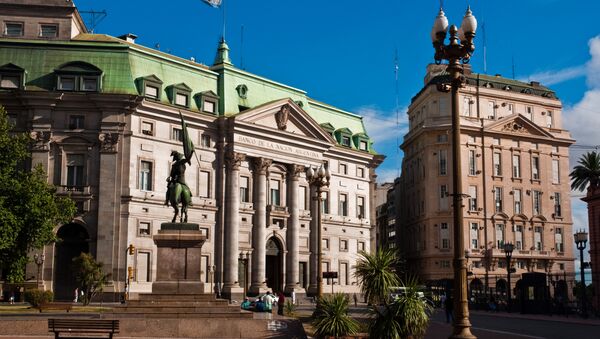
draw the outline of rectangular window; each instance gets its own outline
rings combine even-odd
[[[542,251],[543,249],[543,241],[542,234],[543,230],[541,226],[536,226],[534,229],[534,240],[535,250]]]
[[[199,196],[203,198],[210,198],[211,186],[210,176],[210,172],[208,171],[200,171],[199,174]]]
[[[39,36],[45,38],[53,38],[57,37],[58,31],[58,25],[54,24],[41,24],[40,27],[40,32]]]
[[[522,212],[522,192],[520,189],[516,189],[513,191],[514,203],[514,213],[517,214],[521,214]]]
[[[323,200],[322,201],[322,213],[325,214],[329,214],[329,193],[327,192],[323,192],[322,195]]]
[[[154,124],[151,122],[143,121],[142,124],[142,134],[152,136],[154,133]]]
[[[478,223],[471,223],[470,230],[471,245],[470,248],[475,250],[478,249],[479,244],[478,241],[478,230],[479,226]]]
[[[358,243],[358,247],[357,245],[359,251],[365,251],[365,242],[363,242],[359,241]]]
[[[559,160],[554,159],[553,161],[552,159],[552,183],[555,184],[559,184],[560,182],[560,175],[559,164]]]
[[[441,268],[450,268],[450,261],[446,260],[441,260],[440,263]]]
[[[488,101],[488,118],[491,119],[496,119],[496,106],[494,101]]]
[[[501,176],[502,174],[501,154],[502,153],[494,153],[493,156],[493,164],[494,176]]]
[[[0,88],[13,89],[20,88],[20,76],[16,75],[6,74],[0,74]]]
[[[357,177],[362,178],[364,178],[364,168],[360,167],[357,167]]]
[[[342,240],[344,239],[340,240],[340,251],[347,251],[348,249],[348,240]]]
[[[539,180],[540,178],[540,161],[539,157],[535,156],[533,156],[532,159],[532,179],[535,180]]]
[[[562,216],[561,201],[561,193],[559,192],[555,192],[554,195],[554,217],[560,217]]]
[[[276,180],[270,180],[270,199],[271,205],[280,206],[281,206],[280,193],[280,181]]]
[[[533,191],[533,214],[536,215],[541,215],[542,211],[541,210],[542,206],[541,205],[541,198],[542,192],[540,191]]]
[[[215,113],[215,103],[211,101],[205,100],[203,104],[203,111],[206,112],[211,113]]]
[[[524,246],[523,239],[523,226],[521,225],[516,225],[515,228],[515,248],[518,250],[523,250]]]
[[[137,265],[136,270],[136,282],[151,282],[150,275],[150,267],[151,269],[150,260],[150,252],[144,252],[138,251],[136,258]]]
[[[470,117],[472,113],[471,97],[463,97],[463,115],[466,116]]]
[[[81,115],[73,115],[69,117],[69,129],[73,130],[76,129],[84,129],[84,121],[85,117]]]
[[[250,178],[245,176],[240,176],[239,179],[240,192],[240,196],[241,202],[247,203],[250,202],[250,195],[249,188]]]
[[[520,168],[520,155],[515,154],[512,156],[513,164],[513,178],[519,178],[521,177]]]
[[[202,134],[201,139],[201,146],[204,148],[210,148],[211,146],[211,136],[207,134]]]
[[[365,214],[365,199],[366,198],[358,196],[360,197],[357,197],[357,217],[360,219],[364,219],[366,215]]]
[[[5,25],[4,34],[7,36],[14,37],[18,37],[23,36],[24,32],[23,25],[23,23],[11,22],[6,22]]]
[[[437,142],[440,143],[447,143],[448,141],[448,135],[444,133],[445,134],[438,134],[437,137]]]
[[[496,248],[501,250],[502,248],[503,250],[504,243],[505,225],[503,224],[496,224],[495,228],[496,242]]]
[[[84,186],[84,155],[80,154],[67,154],[67,180],[66,184],[69,189],[76,189],[80,187]]]
[[[495,145],[500,145],[501,143],[499,138],[494,137],[492,142],[494,146]]]
[[[82,80],[82,91],[97,91],[98,87],[98,78],[96,77],[83,77]]]
[[[175,98],[175,104],[181,106],[187,107],[188,105],[188,94],[176,93]]]
[[[343,193],[339,195],[339,215],[344,216],[348,216],[348,195]]]
[[[346,136],[342,136],[341,140],[341,144],[344,146],[350,147],[351,146],[351,142],[350,137]]]
[[[469,211],[477,211],[477,187],[475,186],[469,186]]]
[[[502,212],[503,210],[503,189],[500,187],[495,187],[494,190],[495,210],[497,212]]]
[[[448,186],[446,185],[440,185],[440,198],[439,202],[440,210],[447,210],[448,208]]]
[[[527,119],[532,120],[533,111],[533,107],[531,106],[526,106],[526,111],[525,111]]]
[[[558,252],[564,252],[563,235],[562,228],[557,228],[559,227],[555,228],[555,250]]]
[[[360,141],[359,146],[360,144],[359,149],[362,150],[367,151],[368,149],[368,143],[365,141]]]
[[[142,237],[146,237],[151,235],[151,226],[150,222],[140,222],[138,228],[138,236]]]
[[[348,263],[340,263],[339,275],[338,282],[339,280],[339,285],[343,286],[348,285]]]
[[[152,162],[148,161],[141,161],[140,163],[139,186],[140,190],[145,191],[151,191],[152,189]]]
[[[153,86],[149,85],[145,85],[145,97],[147,97],[153,99],[158,99],[159,89],[158,87]]]
[[[339,166],[339,173],[342,174],[347,174],[347,165],[342,163],[340,163]]]
[[[60,76],[59,79],[59,90],[70,91],[74,91],[76,87],[76,78],[72,76]]]
[[[172,140],[183,141],[183,133],[181,128],[177,128],[176,127],[172,128],[171,138]]]
[[[549,110],[547,113],[547,119],[546,124],[548,128],[552,128],[553,126],[553,111]]]
[[[440,226],[440,231],[441,249],[449,249],[450,247],[450,235],[448,225],[447,223],[441,223]]]
[[[299,188],[298,207],[301,210],[307,210],[307,200],[308,188],[305,186],[300,186]]]
[[[475,150],[469,150],[469,175],[476,175],[477,167],[476,157]]]
[[[440,150],[439,153],[439,163],[438,161],[439,167],[439,175],[447,175],[447,150]]]
[[[514,104],[510,103],[508,103],[507,106],[507,110],[509,115],[512,115],[514,112]]]
[[[323,238],[322,241],[322,246],[323,250],[329,250],[329,239],[327,238]]]

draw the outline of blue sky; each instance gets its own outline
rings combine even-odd
[[[439,6],[439,0],[406,1],[402,0],[332,0],[328,1],[266,0],[260,1],[224,0],[227,14],[226,36],[234,64],[251,72],[307,91],[309,96],[364,116],[369,134],[376,140],[376,149],[388,157],[378,171],[381,180],[391,180],[397,175],[402,155],[397,150],[397,139],[401,141],[406,130],[405,113],[411,98],[422,87],[425,66],[434,60],[429,33]],[[564,123],[580,145],[600,145],[596,130],[600,123],[600,38],[597,15],[600,11],[600,1],[590,0],[564,1],[560,0],[445,1],[444,8],[451,23],[460,24],[468,3],[479,22],[475,54],[472,61],[474,71],[483,72],[483,34],[481,28],[485,24],[487,73],[512,77],[513,59],[516,79],[538,80],[554,89],[564,104]],[[158,44],[161,50],[211,65],[222,29],[222,10],[209,7],[200,0],[176,0],[172,1],[142,0],[115,1],[74,0],[80,10],[106,10],[109,16],[96,26],[96,32],[115,36],[130,32],[138,35],[138,43],[152,48]],[[576,196],[573,200],[575,229],[588,227],[585,206]],[[397,106],[394,59],[396,49],[398,53],[399,73]],[[572,163],[586,150],[571,152]],[[83,14],[85,20],[89,23],[89,15]]]

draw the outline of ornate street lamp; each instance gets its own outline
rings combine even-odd
[[[322,164],[316,171],[311,167],[307,168],[306,174],[307,180],[311,186],[315,186],[316,193],[313,199],[317,201],[317,237],[318,241],[317,246],[317,295],[319,301],[322,297],[323,289],[322,282],[323,278],[322,265],[322,212],[321,210],[323,198],[322,196],[323,188],[329,186],[331,176],[328,168]]]
[[[514,249],[514,245],[511,243],[505,243],[504,246],[504,251],[506,259],[507,267],[507,279],[508,283],[507,294],[508,299],[507,302],[507,309],[509,313],[511,310],[511,305],[512,301],[511,296],[511,262],[512,254]]]
[[[36,254],[38,253],[34,254],[34,261],[37,266],[37,280],[36,285],[38,289],[40,286],[40,282],[41,268],[45,260],[45,255],[43,254]]]
[[[453,195],[454,253],[454,310],[453,333],[451,338],[474,338],[470,331],[470,326],[467,296],[467,273],[466,260],[464,254],[464,238],[462,202],[463,197],[462,190],[460,150],[460,126],[458,89],[465,83],[462,63],[468,63],[475,48],[473,41],[478,23],[468,7],[459,30],[455,25],[449,27],[450,38],[448,46],[444,44],[448,29],[448,21],[441,7],[431,32],[431,36],[435,53],[434,57],[436,64],[440,64],[444,60],[449,61],[446,70],[450,75],[451,79],[448,89],[448,84],[437,86],[439,90],[446,92],[451,91],[452,109],[452,134],[453,183],[454,191]]]
[[[250,256],[250,252],[241,252],[238,259],[242,264],[244,268],[244,284],[243,289],[244,287],[244,297],[246,297],[248,292],[248,285],[249,267],[248,265]]]
[[[578,231],[580,232],[575,233],[574,237],[577,248],[580,252],[580,269],[581,279],[582,295],[581,300],[582,314],[581,312],[582,317],[587,318],[586,292],[586,289],[584,273],[584,254],[583,252],[586,247],[586,244],[588,240],[588,233],[583,230]]]

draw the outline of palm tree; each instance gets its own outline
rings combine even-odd
[[[394,270],[394,268],[398,262],[395,251],[388,249],[378,249],[373,255],[360,250],[354,274],[357,279],[365,298],[373,305],[382,304],[387,304],[392,287],[399,286],[400,281]]]
[[[349,300],[345,294],[341,293],[337,293],[332,295],[328,295],[320,298],[316,308],[313,314],[313,320],[312,324],[315,328],[315,335],[319,337],[332,336],[337,338],[343,336],[356,333],[359,328],[359,324],[352,318],[348,314]]]
[[[589,183],[592,188],[598,186],[600,177],[600,155],[595,151],[584,154],[578,161],[579,165],[575,166],[573,170],[570,174],[571,180],[571,189],[576,190],[583,191]]]

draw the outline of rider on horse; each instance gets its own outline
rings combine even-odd
[[[167,179],[168,184],[167,189],[165,205],[169,205],[171,195],[176,188],[177,184],[180,184],[183,191],[191,192],[185,181],[185,172],[186,168],[185,164],[188,160],[184,156],[184,155],[176,151],[172,151],[171,155],[174,161],[171,168],[170,175]]]

